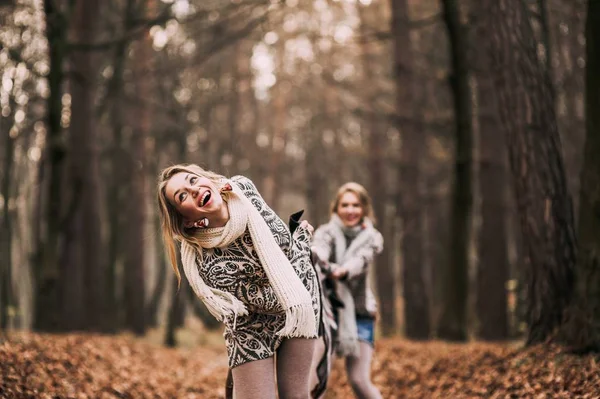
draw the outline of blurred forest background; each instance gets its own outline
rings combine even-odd
[[[578,351],[600,350],[600,122],[600,2],[593,0],[103,0],[0,0],[0,321],[2,330],[130,332],[141,335],[158,328],[167,344],[176,345],[178,328],[191,318],[202,320],[206,329],[219,328],[184,282],[177,295],[175,278],[166,262],[159,232],[155,187],[158,170],[174,163],[193,162],[225,175],[249,176],[282,219],[300,208],[315,227],[329,219],[328,204],[339,184],[352,180],[365,184],[374,198],[375,212],[387,245],[373,273],[380,304],[380,333],[422,340],[434,338],[451,341],[524,339],[533,344],[555,337]]]

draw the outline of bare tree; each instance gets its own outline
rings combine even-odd
[[[15,143],[17,139],[18,130],[14,128],[14,115],[16,104],[12,91],[9,95],[9,100],[10,112],[5,116],[0,114],[0,145],[4,147],[2,173],[0,176],[0,194],[3,202],[0,220],[0,330],[6,330],[9,326],[10,319],[9,315],[15,304],[15,297],[13,288],[12,263],[13,255],[12,251],[13,227],[14,212],[11,209],[11,205],[14,167],[15,151]],[[14,84],[14,79],[10,79]]]
[[[41,330],[56,330],[60,328],[60,305],[61,273],[59,260],[61,256],[61,247],[64,243],[64,220],[66,200],[64,194],[64,166],[67,160],[67,150],[61,121],[64,72],[63,68],[68,28],[65,18],[65,6],[63,1],[44,0],[44,10],[46,21],[46,37],[48,42],[49,70],[47,74],[49,94],[46,100],[46,120],[47,128],[46,145],[43,158],[44,167],[42,168],[40,197],[44,227],[40,230],[39,245],[35,261],[36,291],[34,328]]]
[[[173,280],[170,305],[167,317],[167,323],[165,333],[165,339],[164,343],[166,346],[173,347],[177,346],[176,329],[181,326],[182,309],[184,305],[184,296],[185,290],[182,292],[179,288],[178,280],[174,277]]]
[[[462,24],[457,0],[443,0],[443,16],[448,32],[451,51],[451,73],[449,81],[453,96],[455,123],[455,156],[454,177],[452,189],[451,237],[449,245],[450,254],[445,272],[444,303],[438,331],[440,337],[453,340],[465,340],[467,336],[467,310],[469,258],[468,251],[470,243],[472,196],[472,149],[471,92],[469,84],[466,29]]]
[[[430,305],[424,277],[425,267],[423,248],[424,230],[424,204],[422,196],[422,174],[420,162],[424,156],[426,135],[416,108],[419,87],[414,70],[414,58],[410,33],[408,5],[406,0],[391,0],[392,13],[391,30],[393,36],[394,56],[394,69],[396,85],[396,106],[398,130],[402,132],[402,148],[400,156],[401,203],[400,212],[402,220],[402,241],[405,330],[406,336],[413,339],[427,339],[430,335]]]
[[[150,101],[152,94],[150,83],[152,81],[151,40],[148,32],[143,39],[136,43],[133,70],[136,89],[135,93],[127,93],[135,99],[131,115],[131,136],[129,142],[129,152],[127,160],[126,172],[130,188],[125,203],[127,215],[126,230],[126,242],[124,264],[124,291],[125,321],[127,328],[140,335],[144,333],[146,329],[145,285],[146,265],[144,230],[147,216],[146,211],[146,202],[148,187],[146,180],[147,174],[147,139],[150,133],[151,119]],[[144,15],[150,15],[154,8],[154,0],[146,0],[141,3],[140,12]]]
[[[396,280],[391,258],[390,234],[392,230],[389,225],[386,205],[388,192],[387,187],[386,158],[388,146],[387,135],[387,128],[380,117],[375,111],[376,98],[380,94],[377,86],[373,86],[378,50],[373,42],[361,41],[361,54],[364,79],[363,85],[365,91],[364,98],[367,110],[364,120],[364,125],[367,131],[367,141],[368,153],[367,164],[369,180],[368,188],[374,197],[373,207],[378,223],[378,228],[384,236],[384,240],[387,244],[375,262],[376,271],[375,271],[377,291],[379,298],[383,334],[393,334],[396,330],[396,308],[395,304],[396,292]],[[362,37],[366,35],[373,23],[379,16],[376,3],[369,6],[357,4],[360,21],[360,30]]]
[[[501,127],[493,94],[493,83],[489,77],[490,64],[489,53],[482,51],[474,51],[474,58],[477,93],[477,101],[479,137],[479,187],[481,198],[481,225],[479,229],[476,296],[477,300],[476,309],[478,324],[478,337],[488,340],[499,340],[508,338],[508,315],[506,283],[509,277],[509,268],[507,234],[508,234],[506,221],[509,215],[507,202],[508,188],[508,178],[507,174],[508,158],[506,151],[504,132]],[[480,41],[483,34],[481,20],[476,20],[477,25],[471,36],[475,49],[484,48]]]
[[[69,245],[66,249],[68,261],[64,264],[66,275],[73,276],[80,276],[81,280],[63,290],[64,295],[75,295],[70,297],[64,296],[64,327],[69,327],[99,330],[106,328],[105,300],[106,290],[106,275],[102,256],[102,242],[100,218],[100,195],[97,145],[97,122],[94,116],[94,104],[97,81],[97,71],[94,52],[75,50],[69,54],[71,69],[70,89],[71,99],[71,119],[69,129],[69,166],[68,170],[70,193],[74,207],[69,210],[71,214],[67,224],[67,233]],[[76,2],[73,20],[73,36],[78,42],[91,43],[95,39],[100,3],[96,0]],[[81,311],[80,320],[76,320],[77,311]]]
[[[130,48],[130,41],[119,41],[112,50],[112,75],[106,83],[106,93],[103,100],[107,104],[104,109],[110,120],[109,131],[112,133],[108,139],[108,152],[112,155],[107,164],[104,178],[106,182],[106,195],[108,226],[108,234],[106,268],[107,291],[106,296],[107,317],[111,331],[122,327],[123,319],[118,302],[122,294],[121,285],[117,284],[117,278],[124,256],[126,237],[124,229],[126,216],[123,211],[125,200],[125,177],[122,171],[126,169],[127,153],[123,136],[125,125],[124,76],[127,64],[127,55]],[[135,0],[126,0],[123,11],[122,26],[116,29],[121,36],[132,29],[136,15]]]
[[[565,328],[567,343],[579,352],[600,351],[600,308],[599,303],[600,271],[600,220],[598,212],[600,205],[600,162],[598,156],[600,152],[600,115],[598,111],[600,104],[600,79],[598,72],[600,65],[600,2],[596,0],[588,0],[588,9],[586,29],[587,62],[586,67],[586,137],[583,167],[581,173],[581,184],[579,214],[579,236],[578,257],[575,272],[576,281],[575,283],[573,304],[568,310]]]
[[[553,92],[548,72],[539,62],[536,51],[536,43],[523,1],[515,0],[487,0],[478,3],[480,7],[477,14],[482,16],[486,30],[482,37],[482,43],[491,53],[496,97],[502,123],[505,129],[521,227],[529,265],[527,280],[528,304],[527,312],[528,332],[528,344],[544,341],[561,322],[564,310],[571,296],[573,284],[573,270],[576,252],[576,244],[571,200],[567,187],[555,112]]]

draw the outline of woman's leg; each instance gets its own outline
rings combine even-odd
[[[272,399],[276,398],[274,366],[274,357],[268,357],[270,358],[248,362],[232,369],[232,374],[234,385],[233,389],[234,393],[234,399],[254,399],[259,398]]]
[[[313,359],[311,365],[309,379],[309,390],[311,394],[320,382],[319,379],[327,379],[331,372],[332,365],[335,361],[335,353],[330,353],[328,361],[324,364],[320,364],[327,349],[324,339],[324,337],[320,337],[315,344],[315,350],[313,354]],[[318,397],[323,399],[324,392]]]
[[[360,354],[358,357],[350,356],[346,358],[346,367],[348,378],[355,394],[360,399],[381,399],[382,397],[378,389],[372,384],[370,377],[370,370],[373,351],[373,347],[368,343],[363,341],[359,341],[360,350]]]
[[[277,379],[277,383],[279,394],[279,399],[310,399],[309,379],[314,350],[317,339],[295,338],[291,338],[283,341],[277,352],[276,359]]]
[[[315,344],[315,348],[313,353],[313,357],[311,363],[309,379],[309,384],[311,390],[318,382],[317,367],[323,356],[326,349],[323,339],[319,338]]]

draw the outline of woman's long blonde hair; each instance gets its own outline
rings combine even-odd
[[[176,250],[176,241],[180,242],[184,240],[197,247],[193,235],[193,229],[185,228],[183,217],[169,201],[166,195],[166,186],[170,179],[175,175],[182,172],[189,173],[208,179],[220,187],[225,177],[216,173],[206,170],[195,164],[179,164],[163,169],[160,173],[158,179],[158,187],[157,194],[161,224],[162,235],[168,258],[179,282],[181,281],[181,276],[178,266]]]
[[[348,182],[340,186],[331,204],[330,211],[331,215],[337,214],[337,211],[341,197],[347,192],[351,192],[357,196],[363,208],[363,217],[369,218],[374,225],[376,222],[376,218],[372,206],[372,201],[370,196],[367,190],[361,184],[354,182]]]

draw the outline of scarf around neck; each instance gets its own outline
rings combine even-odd
[[[344,307],[338,310],[338,322],[337,351],[340,356],[358,356],[360,350],[357,331],[356,312],[354,298],[346,280],[341,281],[337,280],[336,289],[339,299],[344,303]],[[350,227],[345,226],[337,214],[333,214],[329,222],[332,227],[335,251],[335,263],[341,266],[362,247],[369,242],[371,235],[367,233],[374,228],[372,223],[368,218],[364,218],[363,222],[356,226]],[[351,241],[348,246],[349,238]]]
[[[222,322],[232,316],[234,330],[237,315],[247,315],[248,311],[243,303],[231,293],[210,287],[205,283],[198,272],[197,260],[202,263],[202,248],[222,248],[231,244],[248,229],[261,264],[267,275],[269,282],[285,313],[285,325],[277,334],[284,337],[314,337],[318,332],[310,294],[294,270],[290,262],[276,242],[272,232],[259,212],[235,182],[224,181],[223,185],[229,183],[233,190],[222,193],[229,210],[230,219],[224,227],[202,229],[196,234],[196,243],[189,243],[184,240],[181,245],[181,256],[185,274],[196,294],[205,304],[212,315]]]

